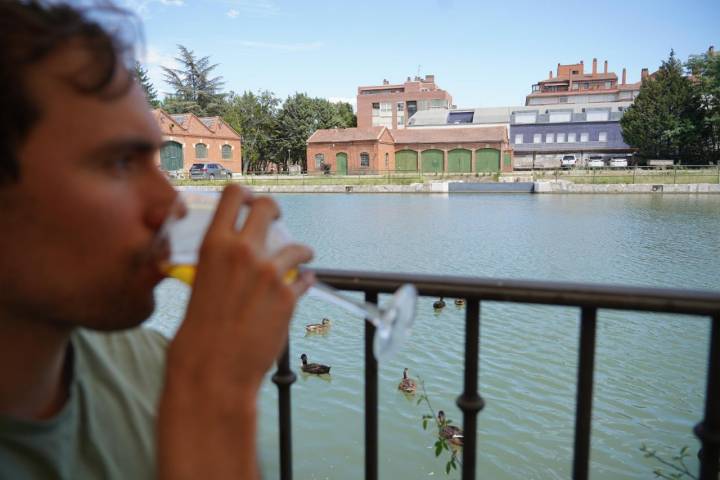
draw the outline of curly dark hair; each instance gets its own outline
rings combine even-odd
[[[33,102],[25,84],[28,69],[71,41],[81,40],[81,44],[90,54],[90,60],[80,76],[65,79],[77,91],[88,94],[105,95],[118,93],[107,91],[120,67],[128,71],[128,88],[133,74],[129,64],[132,54],[129,44],[123,41],[117,33],[111,33],[96,20],[90,19],[90,12],[101,10],[106,13],[125,16],[129,13],[108,3],[84,9],[74,7],[70,4],[40,0],[0,0],[0,94],[3,106],[0,110],[0,186],[17,181],[21,175],[17,152],[42,114],[41,106]]]

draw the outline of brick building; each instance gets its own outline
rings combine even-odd
[[[241,136],[220,117],[198,117],[191,113],[183,114],[169,114],[161,109],[154,109],[153,113],[162,132],[163,138],[163,144],[156,158],[156,163],[166,170],[182,170],[187,171],[194,162],[213,162],[221,164],[235,173],[242,173]]]
[[[584,62],[563,65],[558,62],[556,76],[551,69],[547,79],[543,80],[532,86],[532,92],[526,96],[525,104],[529,106],[573,103],[620,102],[633,101],[639,93],[641,82],[627,83],[627,73],[624,67],[620,83],[616,74],[608,71],[608,61],[604,62],[603,72],[598,72],[597,59],[593,59],[591,73],[586,73],[584,69]],[[641,80],[648,75],[648,69],[642,69]]]
[[[416,112],[436,108],[450,108],[452,104],[452,96],[446,91],[439,88],[435,83],[434,75],[427,75],[423,78],[415,77],[412,81],[409,76],[403,84],[391,84],[385,79],[382,85],[358,87],[357,100],[357,128],[379,127],[383,126],[392,129],[401,129],[406,127],[409,118],[413,116]]]
[[[462,173],[512,171],[511,153],[506,128],[502,127],[439,129],[416,129],[390,130],[384,127],[317,130],[307,141],[308,174],[321,174],[323,164],[329,165],[332,172],[338,174],[379,173],[386,171],[436,173]]]

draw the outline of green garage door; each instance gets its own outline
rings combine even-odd
[[[183,158],[182,145],[176,142],[170,141],[162,145],[161,152],[161,167],[165,170],[179,170],[183,168]]]
[[[444,152],[440,150],[426,150],[421,153],[422,173],[439,173],[443,172],[443,166]]]
[[[457,173],[471,173],[471,161],[472,153],[470,150],[462,149],[455,149],[448,152],[448,172]]]
[[[418,170],[417,163],[417,152],[413,150],[404,150],[400,151],[395,151],[395,167],[396,171],[409,172],[415,172]]]
[[[347,175],[347,153],[336,153],[336,174],[341,175]]]
[[[476,172],[496,172],[500,171],[500,151],[493,149],[487,148],[485,149],[480,149],[476,151]]]

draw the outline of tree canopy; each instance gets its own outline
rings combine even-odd
[[[157,96],[157,92],[150,80],[146,69],[137,61],[135,64],[135,76],[145,92],[148,102],[154,109],[160,106],[160,102]]]
[[[176,69],[163,67],[165,81],[173,90],[165,99],[162,107],[171,113],[183,113],[190,112],[200,116],[212,116],[221,114],[225,107],[225,94],[220,92],[224,84],[221,76],[213,77],[211,75],[218,64],[211,64],[209,56],[197,57],[194,52],[182,45],[178,45],[179,54],[175,59],[181,66]]]
[[[691,58],[687,65],[695,73],[691,76],[685,75],[685,66],[671,51],[668,59],[662,63],[657,72],[643,81],[638,96],[623,116],[621,124],[624,139],[630,145],[637,148],[640,156],[646,159],[658,158],[675,160],[687,164],[705,164],[718,159],[718,134],[720,130],[718,120],[718,57],[707,55]]]

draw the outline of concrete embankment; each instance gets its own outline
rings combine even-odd
[[[720,184],[694,183],[696,184],[580,184],[564,181],[550,181],[546,182],[535,182],[533,189],[534,193],[548,194],[643,194],[652,193],[675,194],[720,194]]]
[[[549,182],[483,183],[443,182],[421,183],[406,185],[297,185],[247,186],[251,191],[259,193],[382,193],[424,194],[441,193],[447,194],[474,193],[530,193],[553,194],[637,194],[656,193],[679,194],[720,194],[720,184],[712,184],[579,184],[563,181],[547,181]],[[200,191],[220,191],[224,186],[193,185],[189,186],[177,186],[177,190]]]

